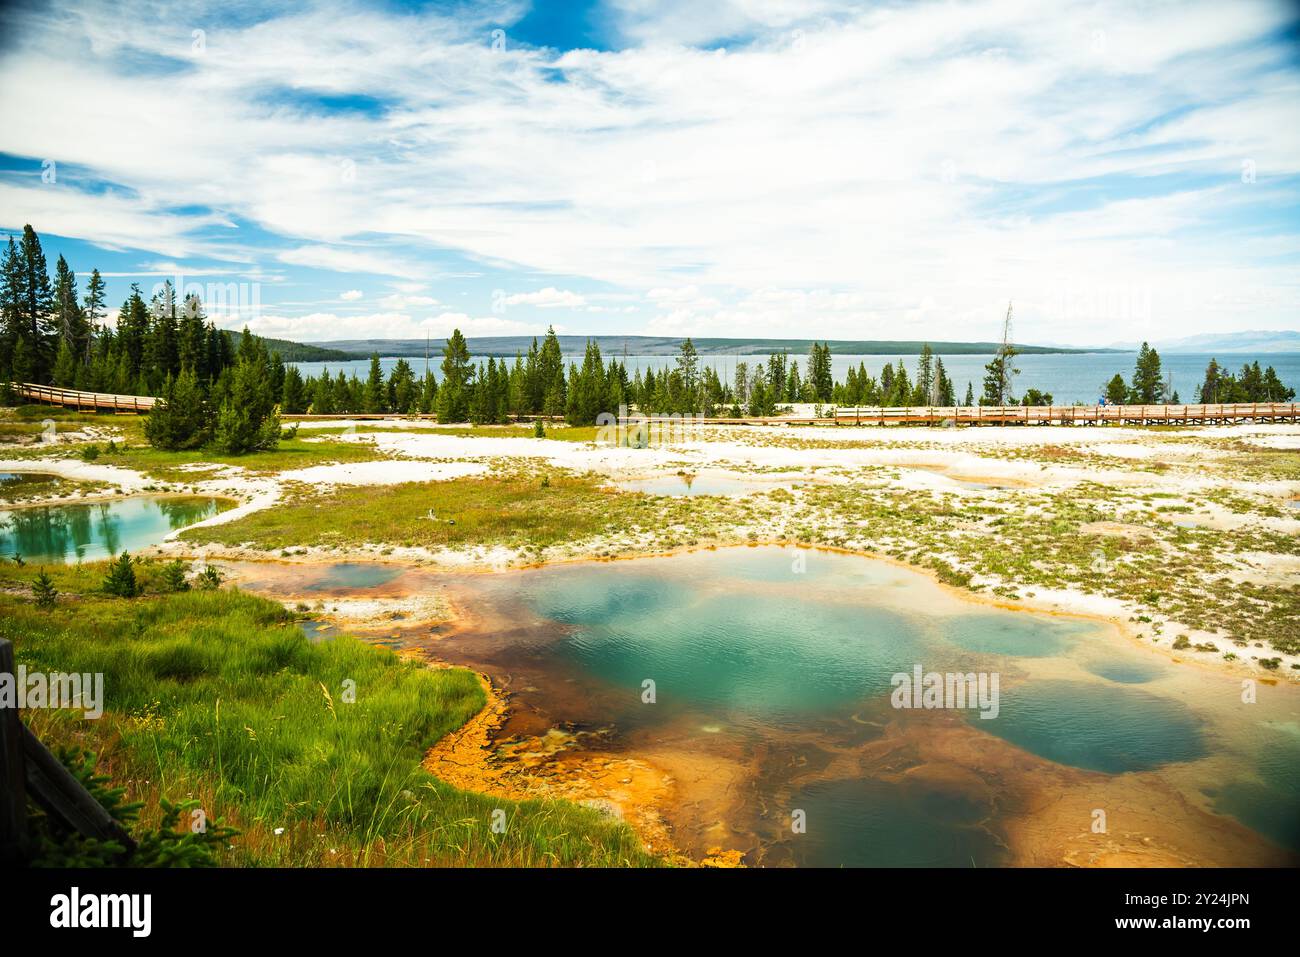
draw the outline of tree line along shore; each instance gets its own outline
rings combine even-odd
[[[104,282],[96,268],[80,295],[76,276],[61,255],[51,278],[39,237],[29,224],[18,242],[10,237],[0,270],[0,380],[28,382],[94,391],[159,397],[146,429],[150,443],[161,449],[213,448],[229,455],[273,449],[281,437],[280,414],[429,414],[446,423],[498,424],[526,416],[563,417],[571,426],[592,426],[601,413],[628,407],[643,413],[772,416],[795,403],[849,407],[1051,405],[1054,395],[1034,387],[1015,395],[1017,346],[1003,342],[988,362],[979,392],[971,381],[960,394],[939,356],[924,344],[911,372],[902,358],[873,374],[862,362],[838,381],[831,373],[831,345],[813,341],[803,361],[780,351],[753,362],[740,361],[728,382],[701,359],[690,337],[680,344],[673,366],[631,374],[618,358],[604,359],[596,342],[589,338],[581,362],[566,361],[553,328],[510,361],[491,356],[476,362],[463,335],[456,329],[443,346],[439,377],[427,370],[420,376],[404,357],[385,375],[375,353],[366,378],[337,372],[304,377],[276,345],[249,333],[220,330],[206,317],[200,296],[191,292],[180,299],[168,281],[147,301],[135,284],[112,325],[106,321]],[[1290,401],[1296,391],[1281,382],[1272,366],[1248,363],[1235,375],[1211,359],[1195,401],[1213,403]],[[1179,404],[1182,400],[1162,372],[1159,352],[1143,342],[1130,378],[1118,372],[1100,388],[1104,401],[1113,404]]]

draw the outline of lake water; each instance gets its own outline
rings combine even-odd
[[[1031,387],[1052,394],[1056,404],[1096,403],[1106,384],[1117,372],[1131,380],[1135,363],[1136,353],[1025,354],[1016,358],[1016,365],[1021,371],[1014,381],[1014,393],[1019,396]],[[1195,402],[1195,388],[1202,382],[1211,354],[1169,354],[1161,356],[1164,370],[1173,377],[1173,385],[1184,402]],[[1262,367],[1273,365],[1283,383],[1300,391],[1300,352],[1252,355],[1219,354],[1215,358],[1235,374],[1244,363],[1258,360]],[[988,355],[942,355],[943,362],[961,401],[969,382],[978,398]],[[856,369],[862,362],[870,375],[878,378],[884,364],[896,365],[901,357],[910,375],[914,377],[917,363],[916,356],[832,355],[832,370],[836,381],[843,381],[850,366]],[[317,375],[326,367],[334,374],[341,370],[364,379],[369,373],[369,359],[327,363],[295,363],[304,376]],[[765,356],[701,356],[701,366],[712,366],[724,381],[732,383],[737,362],[744,360],[752,371],[757,362],[766,362]],[[629,374],[650,368],[657,370],[676,365],[673,356],[632,356],[626,357]],[[424,359],[407,359],[418,377],[424,373]],[[396,358],[381,358],[381,366],[386,374],[398,362]],[[438,379],[440,356],[430,360],[430,369]],[[806,356],[798,356],[801,372],[806,372]],[[565,361],[581,363],[582,355],[570,355]]]
[[[141,496],[100,502],[26,507],[0,511],[0,553],[7,557],[18,553],[29,563],[90,561],[111,557],[125,550],[133,553],[161,542],[172,531],[211,517],[226,504],[220,499],[204,497],[158,497]]]
[[[1240,677],[1179,664],[1103,623],[978,605],[910,569],[858,556],[760,546],[467,576],[414,568],[401,571],[241,565],[240,579],[261,577],[260,591],[323,596],[333,583],[345,595],[370,582],[387,597],[442,591],[462,617],[450,628],[411,627],[398,643],[485,672],[509,694],[510,713],[498,740],[549,739],[556,729],[595,759],[644,759],[672,779],[673,800],[662,811],[676,845],[698,859],[717,847],[738,850],[753,865],[872,866],[1098,863],[1257,865],[1300,862],[1300,688],[1261,680],[1256,703],[1242,703]],[[895,708],[893,676],[929,672],[998,676],[996,717],[978,708]],[[1092,830],[1096,811],[1108,813],[1112,837]]]

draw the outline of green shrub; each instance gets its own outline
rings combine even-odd
[[[110,565],[108,573],[104,580],[103,589],[107,594],[124,598],[132,598],[141,594],[141,589],[135,573],[135,564],[129,553],[123,551],[119,557]]]
[[[174,381],[169,374],[164,384],[159,400],[145,419],[144,430],[147,439],[153,447],[165,450],[179,450],[199,448],[210,439],[212,428],[212,416],[205,396],[193,371],[185,368]]]
[[[188,568],[186,564],[178,559],[163,566],[161,576],[161,582],[163,590],[169,592],[180,592],[190,590],[190,585],[186,576]]]
[[[53,608],[57,600],[58,592],[54,585],[52,580],[45,571],[41,570],[34,581],[32,587],[35,603],[38,607],[47,610]]]
[[[220,569],[212,565],[207,565],[198,575],[196,579],[199,588],[203,590],[211,590],[219,588],[223,581],[224,577]]]

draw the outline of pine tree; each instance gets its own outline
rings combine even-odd
[[[1198,402],[1204,404],[1212,404],[1221,402],[1220,392],[1223,381],[1223,372],[1216,359],[1212,358],[1207,366],[1203,383],[1198,388]]]
[[[92,270],[91,278],[88,283],[83,305],[83,312],[89,334],[85,344],[86,350],[84,361],[91,362],[91,345],[95,336],[99,334],[101,322],[105,315],[105,284],[97,268]]]
[[[123,551],[119,557],[110,564],[108,573],[104,580],[103,589],[107,594],[124,598],[132,598],[137,596],[142,592],[135,573],[134,563],[128,552]]]
[[[271,391],[268,359],[264,344],[245,329],[241,337],[239,354],[233,367],[229,370],[228,389],[221,399],[214,426],[213,444],[221,451],[233,455],[276,448],[279,440],[280,424],[278,397]]]
[[[934,357],[930,346],[926,342],[923,346],[919,360],[914,405],[935,405],[936,391],[936,380],[934,370]]]
[[[31,587],[36,607],[46,610],[52,609],[55,605],[59,594],[48,574],[42,569],[38,574]]]
[[[138,284],[132,284],[131,293],[119,311],[117,326],[117,334],[123,351],[127,359],[127,375],[130,382],[134,382],[144,368],[149,327],[148,308],[145,303]],[[128,386],[120,391],[129,392],[132,387]]]
[[[190,584],[186,577],[187,571],[187,565],[182,561],[178,559],[164,565],[162,569],[162,582],[163,590],[170,592],[182,592],[190,590]]]
[[[179,371],[179,343],[180,333],[175,300],[175,290],[170,280],[166,280],[161,290],[151,301],[152,320],[149,325],[145,355],[146,367],[141,370],[153,388],[145,394],[154,394],[168,376],[175,376]]]
[[[834,389],[831,354],[828,342],[821,345],[813,343],[810,352],[809,361],[808,378],[811,384],[813,401],[823,403],[832,401]]]
[[[177,350],[179,368],[192,368],[201,383],[209,378],[208,357],[206,348],[205,317],[200,298],[192,292],[184,298],[180,315]]]
[[[212,430],[212,419],[207,402],[192,369],[185,369],[174,379],[170,376],[165,380],[161,396],[145,419],[144,432],[151,446],[166,450],[179,450],[199,448],[209,441]]]
[[[936,388],[935,392],[936,404],[942,406],[951,406],[956,404],[956,399],[954,386],[945,369],[941,357],[935,357],[935,372]]]
[[[66,337],[60,337],[58,348],[52,374],[52,380],[54,385],[66,388],[73,388],[76,384],[78,367],[71,344],[73,340]]]
[[[447,340],[444,349],[444,357],[441,365],[442,379],[438,389],[437,410],[438,422],[464,422],[469,416],[469,402],[474,372],[467,343],[458,327]]]
[[[430,414],[435,411],[438,391],[438,385],[435,377],[431,371],[426,371],[423,377],[420,390],[419,405],[419,411],[423,414]]]
[[[481,362],[478,367],[477,377],[478,383],[471,391],[468,403],[469,408],[468,419],[472,425],[479,425],[491,422],[490,385],[487,373],[487,368]],[[495,369],[494,360],[489,360],[492,364],[493,372]]]
[[[307,399],[307,391],[301,374],[297,366],[288,366],[285,371],[284,380],[281,392],[281,407],[283,412],[289,414],[301,414],[306,411]]]
[[[1152,404],[1159,403],[1163,397],[1164,383],[1159,354],[1144,341],[1137,357],[1132,384],[1132,400],[1138,404]]]
[[[390,373],[387,389],[388,410],[401,414],[407,414],[413,411],[418,399],[418,390],[411,365],[404,359],[399,359]]]
[[[1260,400],[1270,402],[1288,402],[1294,399],[1296,394],[1295,389],[1287,387],[1281,382],[1274,368],[1270,365],[1265,370],[1262,381],[1263,394]]]
[[[13,371],[13,357],[17,344],[22,338],[23,321],[21,315],[21,305],[23,285],[22,258],[11,234],[0,268],[0,381],[7,382],[11,379],[22,381]]]
[[[893,373],[890,394],[884,399],[884,405],[892,407],[899,407],[911,405],[914,395],[903,360],[900,358],[896,368]]]
[[[14,381],[21,382],[37,382],[37,368],[35,358],[27,337],[20,335],[16,338],[11,360],[11,374]]]
[[[984,389],[980,405],[995,406],[1015,404],[1015,400],[1011,394],[1011,378],[1020,371],[1013,366],[1013,358],[1017,353],[1014,349],[1000,350],[985,367]]]
[[[679,348],[679,353],[676,359],[676,366],[681,378],[684,408],[672,410],[686,412],[696,410],[698,403],[699,360],[697,351],[691,338],[687,337]],[[593,346],[589,342],[589,349]]]
[[[594,340],[588,339],[581,369],[572,371],[570,378],[571,386],[568,390],[567,398],[566,419],[571,425],[580,426],[594,425],[600,412],[607,410],[605,371],[599,347]],[[684,352],[688,364],[691,360],[688,353]]]
[[[65,341],[75,362],[70,371],[69,386],[76,380],[76,366],[84,363],[89,347],[91,331],[78,298],[76,277],[61,254],[57,262],[54,289],[54,324],[60,344]]]
[[[1129,390],[1121,374],[1117,373],[1107,384],[1104,391],[1106,402],[1113,405],[1122,405],[1127,403],[1129,399]]]
[[[362,411],[369,413],[378,413],[386,411],[385,392],[384,382],[378,353],[371,353],[369,372],[365,387],[364,404]]]
[[[542,405],[540,411],[547,416],[564,415],[567,403],[567,390],[563,357],[557,337],[552,327],[548,327],[548,331],[538,356],[538,375],[540,379]]]
[[[30,225],[25,226],[19,246],[21,257],[21,284],[18,312],[20,318],[19,335],[25,342],[32,366],[32,381],[47,383],[52,364],[51,344],[56,331],[52,324],[53,316],[53,296],[46,261],[39,238]]]

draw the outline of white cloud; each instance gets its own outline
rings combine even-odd
[[[384,309],[400,310],[429,307],[438,304],[438,300],[432,296],[409,294],[391,294],[380,298],[379,303]]]
[[[472,317],[462,312],[443,312],[436,316],[429,317],[420,323],[420,335],[427,333],[435,337],[445,337],[458,327],[465,336],[541,335],[545,333],[545,327],[530,323],[505,319],[498,316]],[[556,331],[560,332],[560,327],[556,327]]]
[[[144,2],[99,7],[56,0],[51,14],[27,20],[0,62],[0,84],[29,92],[23,108],[3,107],[0,152],[58,159],[61,171],[83,168],[129,189],[83,193],[69,187],[0,185],[0,207],[14,222],[119,248],[148,249],[170,258],[251,253],[237,222],[287,238],[282,264],[396,278],[399,294],[371,317],[338,319],[350,336],[435,304],[426,287],[437,275],[423,252],[447,250],[524,275],[571,276],[635,294],[654,306],[649,328],[737,334],[990,337],[1008,298],[1016,298],[1024,338],[1097,340],[1194,334],[1230,321],[1245,327],[1295,326],[1300,310],[1294,231],[1280,238],[1222,226],[1272,221],[1298,197],[1282,180],[1300,173],[1300,125],[1293,122],[1297,72],[1267,39],[1283,22],[1282,6],[1265,2],[1132,5],[1113,0],[1043,6],[1004,0],[869,7],[830,0],[735,0],[709,5],[612,0],[610,20],[634,45],[618,52],[490,49],[485,22],[324,2],[304,5],[273,21],[209,31],[206,56],[189,57],[189,18],[158,19]],[[1106,289],[1150,290],[1151,309],[1140,323],[1105,309],[1063,331],[1060,304],[1081,289],[1098,302]],[[375,96],[391,109],[321,113],[275,93]],[[535,308],[591,307],[591,295],[553,287],[505,297]],[[119,64],[182,55],[190,68],[163,78]],[[683,45],[754,35],[722,54]],[[1217,304],[1226,290],[1252,290],[1229,315]],[[1257,183],[1240,182],[1242,160],[1258,163]],[[514,6],[481,14],[509,23]]]
[[[260,335],[302,341],[378,338],[405,339],[443,338],[457,327],[467,336],[528,335],[544,335],[545,326],[493,316],[475,317],[465,313],[448,311],[422,318],[405,311],[382,311],[356,316],[344,316],[326,311],[290,317],[264,310],[255,317],[243,316],[252,331]]]
[[[344,301],[355,301],[363,298],[364,293],[361,290],[354,289],[345,291],[340,295],[340,299]]]
[[[281,262],[340,272],[412,277],[419,276],[422,271],[419,267],[387,254],[370,250],[327,245],[322,244],[299,247],[282,251],[277,255]]]
[[[500,302],[505,306],[520,305],[529,305],[541,308],[550,308],[567,307],[574,308],[586,305],[587,301],[585,296],[569,290],[561,290],[554,287],[548,287],[529,293],[518,293],[505,295],[500,298]]]

